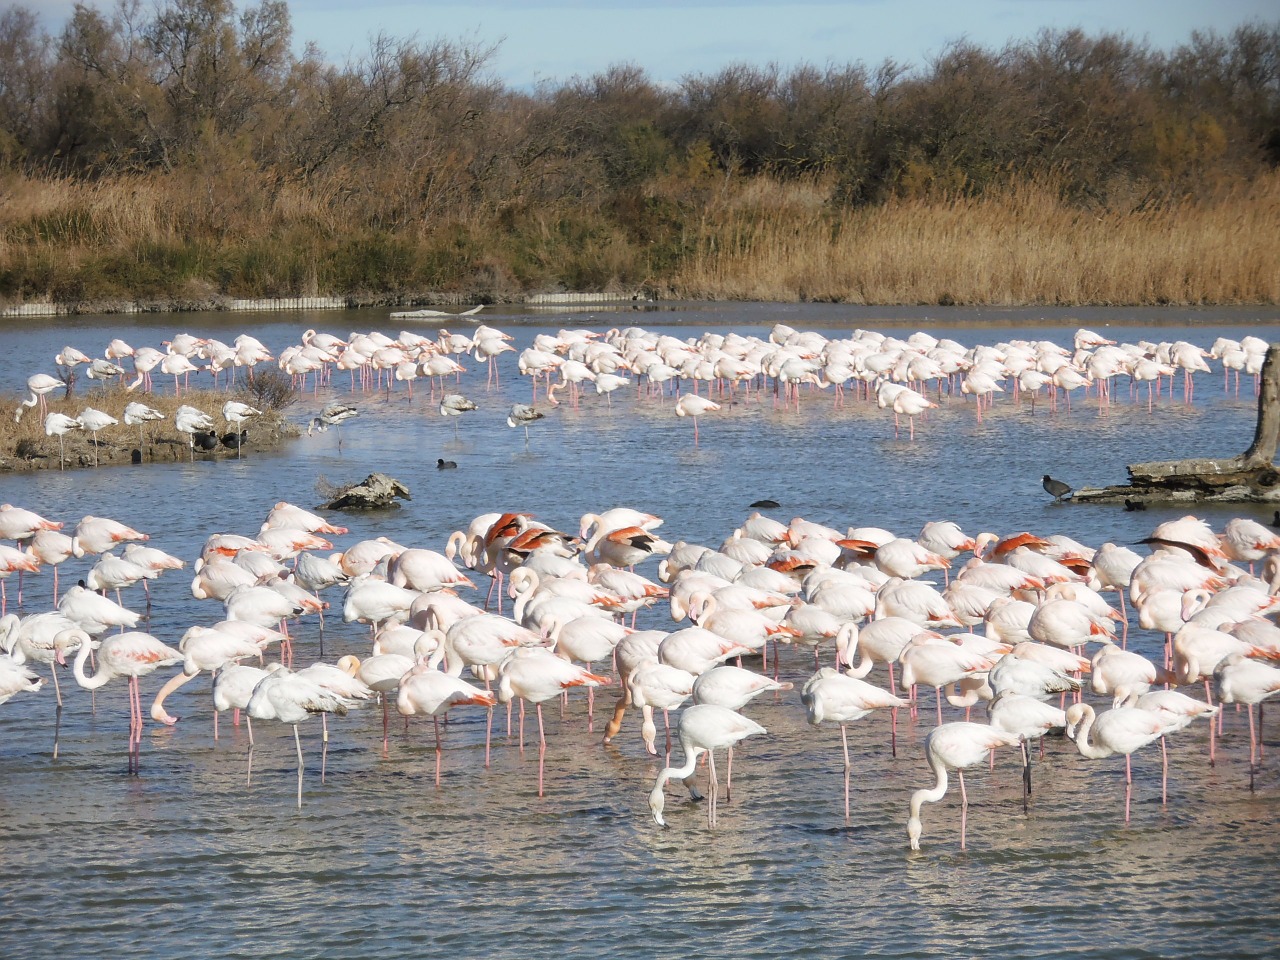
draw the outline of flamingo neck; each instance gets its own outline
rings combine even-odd
[[[697,759],[707,748],[693,747],[686,741],[681,740],[685,751],[685,763],[680,767],[666,767],[659,774],[654,787],[649,796],[649,806],[656,822],[660,825],[666,826],[662,817],[665,801],[664,787],[670,778],[674,777],[683,779],[693,773],[696,766]]]
[[[1097,744],[1093,743],[1089,740],[1089,735],[1095,721],[1095,712],[1086,706],[1084,717],[1076,730],[1075,737],[1077,748],[1080,754],[1088,759],[1102,759],[1111,756],[1111,752]]]
[[[92,649],[92,642],[82,643],[73,663],[73,674],[78,684],[85,689],[95,690],[105,685],[111,677],[99,667],[94,675],[85,674],[85,663]]]

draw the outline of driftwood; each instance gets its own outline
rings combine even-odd
[[[403,483],[382,473],[372,473],[365,480],[339,490],[317,509],[348,510],[362,510],[385,509],[398,507],[397,499],[412,500],[408,489]]]
[[[1128,465],[1130,484],[1098,488],[1082,488],[1071,497],[1072,501],[1100,503],[1140,503],[1166,501],[1280,502],[1280,474],[1274,463],[1280,436],[1280,343],[1272,343],[1268,349],[1262,369],[1255,437],[1248,450],[1236,457],[1215,459],[1205,458],[1137,463]]]

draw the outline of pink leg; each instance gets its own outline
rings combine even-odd
[[[967,815],[967,794],[962,770],[957,770],[961,790],[962,798],[961,837],[961,850],[966,849]]]
[[[536,707],[540,739],[539,756],[538,789],[538,797],[544,796],[544,763],[546,748],[546,743],[540,702]]]

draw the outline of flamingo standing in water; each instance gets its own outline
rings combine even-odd
[[[666,767],[659,774],[648,800],[652,815],[659,826],[666,826],[663,814],[665,803],[664,789],[668,780],[674,777],[684,780],[693,774],[698,757],[707,752],[710,783],[708,808],[708,828],[715,828],[718,790],[713,751],[722,747],[730,747],[749,736],[768,732],[763,726],[727,708],[711,704],[695,704],[685,709],[678,722],[677,737],[684,751],[685,761],[681,767]],[[695,800],[700,798],[695,789],[685,780]]]
[[[1280,669],[1248,658],[1239,653],[1233,653],[1222,660],[1214,671],[1214,683],[1221,703],[1245,703],[1248,709],[1251,742],[1250,749],[1250,791],[1254,789],[1258,740],[1253,715],[1253,706],[1280,692]]]
[[[1132,790],[1131,753],[1160,738],[1172,726],[1154,712],[1133,707],[1115,707],[1098,715],[1090,704],[1078,703],[1066,709],[1067,735],[1073,738],[1081,755],[1089,759],[1103,759],[1118,753],[1126,757],[1125,823],[1130,821],[1130,803]]]
[[[458,705],[479,705],[492,708],[497,702],[493,695],[466,682],[436,669],[424,661],[416,664],[400,681],[397,696],[397,710],[402,716],[427,715],[432,716],[436,738],[435,784],[439,788],[442,753],[439,724],[439,717]]]
[[[143,722],[139,685],[139,678],[161,667],[181,663],[185,656],[179,651],[166,645],[150,634],[139,632],[125,632],[102,641],[82,642],[73,663],[73,673],[78,684],[86,689],[95,690],[116,677],[128,677],[130,704],[129,769],[130,774],[139,774],[140,758],[140,746]],[[85,663],[95,646],[99,650],[97,671],[92,675],[85,674]]]
[[[546,744],[541,707],[543,701],[557,696],[571,687],[605,685],[611,682],[610,678],[590,673],[586,669],[562,659],[544,648],[527,647],[515,649],[502,663],[499,669],[498,700],[507,704],[515,697],[536,705],[540,738],[538,796],[544,795],[544,763]],[[521,726],[521,747],[523,750],[523,726]]]
[[[948,785],[948,769],[954,769],[958,772],[962,798],[961,831],[961,850],[965,849],[968,804],[963,775],[963,768],[976,766],[986,761],[990,751],[1002,746],[1013,746],[1019,743],[1019,736],[987,725],[960,721],[942,724],[929,733],[924,744],[926,757],[937,779],[934,788],[923,788],[914,792],[911,798],[907,830],[911,850],[918,850],[922,827],[920,815],[922,805],[927,802],[937,802],[945,795]]]
[[[699,436],[698,429],[698,417],[708,412],[721,409],[721,405],[696,394],[685,394],[678,400],[674,411],[678,417],[692,417],[694,426],[694,446],[698,445]]]
[[[294,733],[298,764],[297,805],[301,810],[304,767],[298,724],[314,714],[334,713],[343,717],[357,701],[332,693],[315,681],[284,668],[277,668],[259,682],[247,704],[249,717],[256,719],[272,719],[292,725]]]
[[[875,709],[908,706],[909,702],[862,680],[828,667],[819,669],[803,686],[802,700],[807,708],[809,723],[816,726],[829,719],[840,726],[844,759],[845,821],[850,818],[850,762],[847,738],[847,725],[866,716]]]
[[[463,413],[476,410],[477,406],[474,402],[459,394],[448,394],[441,399],[438,410],[441,416],[454,419],[455,439],[458,435],[458,419]]]

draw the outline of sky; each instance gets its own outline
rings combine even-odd
[[[490,71],[510,87],[528,89],[542,82],[590,76],[621,62],[638,65],[656,82],[673,83],[690,74],[711,74],[732,63],[789,67],[804,63],[822,67],[860,62],[873,67],[890,58],[905,66],[920,66],[961,38],[996,51],[1009,42],[1032,38],[1040,29],[1082,28],[1087,34],[1120,33],[1165,50],[1187,41],[1193,30],[1213,29],[1222,34],[1253,20],[1273,25],[1280,17],[1275,0],[976,0],[813,0],[791,3],[744,0],[565,0],[537,2],[474,0],[464,4],[400,0],[288,0],[298,53],[311,41],[335,64],[362,57],[379,31],[391,37],[498,47],[489,62]],[[73,6],[73,0],[21,0],[21,4],[37,11],[50,31],[57,33]],[[88,5],[110,10],[113,0],[84,0]]]

